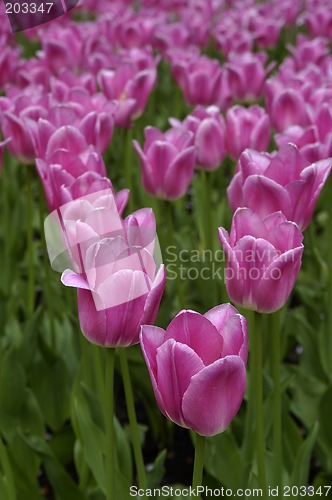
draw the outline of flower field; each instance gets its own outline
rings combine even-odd
[[[332,498],[332,178],[332,3],[328,0],[88,0],[45,3],[0,2],[0,422],[0,500],[120,500],[156,498],[180,499],[225,497]]]

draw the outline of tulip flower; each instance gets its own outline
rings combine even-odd
[[[174,127],[193,132],[194,136],[193,144],[195,145],[196,153],[196,165],[198,169],[205,170],[214,170],[219,167],[226,154],[225,141],[225,123],[218,107],[214,106],[210,106],[206,108],[202,106],[197,106],[191,114],[187,116],[183,122],[173,118],[169,119],[170,124]]]
[[[325,159],[313,164],[306,160],[294,144],[287,144],[274,155],[247,150],[242,153],[236,168],[236,172],[227,190],[228,199],[233,211],[240,207],[249,207],[263,217],[277,211],[282,211],[288,220],[294,222],[303,230],[309,225],[319,195],[331,171],[332,159]]]
[[[174,77],[184,94],[184,98],[189,105],[212,105],[218,103],[220,88],[220,82],[222,74],[220,63],[216,60],[212,60],[205,56],[197,56],[197,54],[190,54],[189,58],[183,58],[181,59],[177,57],[177,52],[174,52],[172,59],[172,72]]]
[[[117,104],[115,115],[115,124],[120,127],[125,128],[129,128],[133,120],[141,116],[146,105],[150,94],[155,86],[157,78],[157,74],[156,67],[145,68],[140,70],[133,68],[130,63],[121,65],[117,70],[101,70],[99,74],[99,83],[104,94],[108,99],[115,100]]]
[[[272,103],[269,111],[272,124],[277,131],[281,131],[292,125],[306,125],[308,122],[306,106],[304,98],[301,94],[294,89],[288,88],[290,89],[285,89],[276,94],[274,98],[270,98]],[[267,92],[271,94],[274,92],[272,86],[267,83]]]
[[[332,156],[332,110],[328,103],[324,103],[318,110],[318,112],[311,126],[305,128],[298,126],[292,126],[288,128],[283,132],[275,135],[275,140],[278,146],[281,147],[287,143],[291,142],[297,145],[301,153],[309,161],[313,163],[320,160],[325,159]]]
[[[267,74],[273,69],[274,63],[269,64],[266,69],[264,66],[268,56],[264,53],[255,53],[247,52],[240,54],[229,54],[229,61],[225,66],[228,83],[232,96],[234,100],[249,101],[259,99],[262,95]]]
[[[270,140],[270,125],[269,118],[264,109],[256,105],[247,108],[240,106],[234,106],[227,111],[226,116],[226,146],[228,154],[232,159],[237,160],[242,152],[247,148],[251,148],[259,151],[263,151],[267,150]]]
[[[91,342],[106,347],[124,347],[138,343],[140,325],[154,323],[165,285],[166,277],[164,266],[160,265],[158,269],[152,256],[154,247],[155,229],[155,221],[152,211],[147,209],[140,210],[127,217],[121,226],[119,216],[115,225],[114,217],[111,221],[108,210],[104,212],[105,218],[98,208],[95,212],[88,212],[85,221],[77,220],[74,228],[68,225],[73,237],[78,237],[82,266],[80,274],[68,269],[63,272],[61,280],[64,285],[78,288],[78,307],[81,330],[85,337]],[[103,238],[103,234],[111,235]],[[71,210],[70,205],[67,210]]]
[[[287,221],[286,217],[280,211],[263,218],[258,215],[248,208],[240,208],[234,213],[230,234],[223,228],[219,228],[219,238],[227,258],[227,262],[225,278],[228,295],[234,303],[248,309],[264,313],[271,313],[281,308],[287,300],[293,288],[301,266],[301,259],[304,248],[302,243],[303,235],[295,223]]]
[[[151,195],[162,199],[173,200],[178,198],[184,195],[188,188],[192,178],[195,165],[195,149],[192,144],[193,140],[193,133],[176,129],[169,129],[165,134],[153,127],[148,127],[144,129],[145,139],[143,151],[137,141],[133,141],[133,145],[141,160],[142,178],[143,185],[146,191]]]
[[[191,310],[181,310],[165,330],[154,326],[143,325],[140,334],[140,343],[149,372],[158,406],[162,413],[180,426],[189,428],[204,436],[212,436],[224,431],[238,412],[243,399],[246,382],[246,368],[248,344],[246,319],[230,304],[222,304],[210,310],[203,315]]]

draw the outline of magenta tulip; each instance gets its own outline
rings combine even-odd
[[[283,132],[275,135],[275,140],[280,148],[288,142],[291,142],[297,145],[304,157],[313,163],[332,156],[332,109],[328,103],[324,103],[318,110],[316,117],[312,120],[313,122],[311,126],[305,128],[298,126],[291,126]]]
[[[130,63],[121,65],[117,70],[101,70],[99,74],[99,83],[104,94],[108,99],[115,100],[117,104],[117,108],[115,112],[115,124],[120,127],[127,128],[131,126],[133,120],[139,117],[143,112],[149,97],[156,83],[157,77],[156,64],[155,66],[142,69],[137,69]]]
[[[192,179],[195,165],[195,149],[192,145],[193,139],[193,133],[176,129],[171,129],[164,133],[153,127],[148,127],[144,129],[145,139],[144,149],[143,151],[137,141],[133,141],[134,147],[141,160],[142,180],[145,190],[151,195],[162,199],[173,200],[183,196],[187,190]]]
[[[192,54],[186,57],[178,58],[176,50],[172,56],[172,72],[174,77],[184,94],[184,98],[189,105],[210,105],[217,104],[219,99],[221,75],[222,75],[220,63],[205,56],[200,56]]]
[[[82,257],[83,271],[79,274],[67,269],[62,275],[62,284],[78,288],[78,307],[80,324],[82,332],[90,342],[106,347],[124,347],[138,343],[140,325],[153,323],[157,314],[162,295],[165,287],[166,277],[164,265],[160,265],[158,269],[152,256],[154,247],[155,229],[155,222],[152,210],[142,209],[127,217],[123,224],[123,229],[114,231],[114,236],[98,238],[97,231],[100,225],[100,213],[89,214],[86,221],[83,225],[78,220],[76,226],[76,235],[84,236],[84,245],[80,245]],[[107,226],[115,224],[107,218],[104,222]],[[89,240],[93,242],[88,247]],[[93,227],[88,225],[92,222]]]
[[[178,128],[194,133],[194,138],[193,142],[196,150],[196,168],[203,170],[214,170],[219,167],[226,154],[225,139],[225,124],[224,119],[220,112],[219,108],[215,106],[210,106],[206,108],[202,106],[197,106],[191,114],[187,116],[183,122],[173,118],[168,119],[170,123],[174,128]]]
[[[232,159],[237,160],[242,152],[247,148],[251,148],[260,151],[264,151],[268,149],[270,138],[270,123],[269,118],[264,109],[256,105],[247,108],[240,106],[234,106],[227,111],[226,116],[226,146],[228,154]]]
[[[229,62],[226,63],[225,68],[229,87],[234,100],[249,101],[259,99],[262,95],[267,75],[274,67],[273,63],[269,64],[266,69],[264,66],[268,56],[264,53],[257,53],[245,52],[247,53],[237,54],[231,53],[229,56]]]
[[[140,340],[142,351],[147,364],[158,406],[162,413],[180,426],[189,428],[202,435],[212,436],[224,431],[237,413],[243,400],[246,382],[246,367],[248,348],[247,325],[246,320],[231,304],[223,304],[212,309],[203,315],[191,310],[182,310],[171,322],[165,331],[158,327],[143,325],[141,329]]]
[[[263,219],[248,208],[240,208],[234,213],[230,234],[223,228],[219,228],[219,238],[227,258],[227,263],[225,277],[227,292],[232,301],[242,307],[264,313],[271,313],[281,308],[287,300],[293,288],[301,266],[302,253],[304,248],[302,243],[303,235],[295,223],[287,221],[286,217],[280,212],[274,213]]]
[[[236,168],[236,172],[227,190],[228,199],[233,211],[240,207],[248,207],[263,217],[281,210],[288,220],[294,222],[303,230],[309,225],[319,195],[331,171],[332,159],[327,159],[311,164],[300,152],[294,144],[287,144],[274,155],[249,150],[243,151]]]

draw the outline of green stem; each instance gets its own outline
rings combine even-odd
[[[264,427],[263,404],[263,371],[262,348],[262,321],[263,317],[260,313],[254,312],[255,328],[252,335],[251,344],[253,357],[255,404],[256,412],[255,411],[256,423],[256,446],[258,470],[258,482],[263,491],[263,496],[265,495],[266,489],[265,457],[265,438]]]
[[[101,347],[97,345],[92,346],[93,356],[94,368],[95,380],[95,384],[98,396],[102,406],[102,413],[105,414],[105,386],[103,372],[103,360],[102,356],[103,352]]]
[[[120,348],[119,351],[120,360],[122,376],[124,386],[125,396],[131,432],[135,460],[138,478],[139,487],[146,491],[147,486],[144,462],[140,440],[135,408],[133,393],[127,359],[126,348]]]
[[[164,202],[166,222],[167,232],[167,237],[163,249],[166,254],[167,245],[175,248],[175,252],[178,256],[178,249],[175,241],[174,234],[173,214],[172,205],[168,200]],[[179,299],[181,309],[184,308],[185,303],[184,301],[182,285],[181,279],[177,268],[176,273],[176,279],[175,281],[177,294]]]
[[[272,352],[272,363],[273,385],[273,440],[274,462],[274,478],[275,486],[279,486],[279,490],[281,488],[282,476],[282,417],[281,394],[281,372],[280,368],[281,358],[280,323],[280,319],[281,311],[278,311],[271,316]]]
[[[27,307],[28,315],[31,316],[34,310],[35,296],[34,297],[35,289],[34,260],[33,237],[33,223],[32,219],[33,215],[33,187],[31,167],[27,165],[26,169],[27,173],[27,206],[26,204],[27,212],[27,241],[28,263],[28,286]]]
[[[220,287],[214,278],[214,265],[216,264],[215,260],[214,243],[213,231],[214,223],[214,213],[211,202],[212,200],[211,173],[204,170],[201,171],[202,191],[202,202],[203,212],[205,215],[204,219],[205,235],[205,250],[207,250],[210,275],[210,280],[207,282],[209,287],[209,295],[211,296],[212,302],[215,306],[219,303],[218,293],[220,290],[221,298],[226,300],[227,302],[228,298],[225,288],[224,280],[223,279]],[[221,268],[221,276],[224,277],[224,265],[219,265],[223,263],[217,263]],[[214,229],[217,235],[217,228]]]
[[[114,430],[114,378],[115,356],[115,348],[108,348],[106,351],[106,370],[105,393],[105,417],[106,439],[106,482],[107,500],[115,500],[115,453]]]
[[[0,435],[0,462],[2,465],[3,472],[4,474],[4,478],[7,489],[8,496],[8,500],[16,500],[16,491],[15,486],[14,479],[6,448]]]
[[[132,143],[132,128],[126,128],[124,134],[125,138],[124,139],[124,149],[125,147],[124,162],[125,173],[127,188],[130,190],[130,194],[128,204],[128,209],[131,214],[134,208],[134,190],[133,167],[133,159],[132,150],[133,152]]]
[[[195,456],[192,486],[193,490],[197,489],[197,487],[202,485],[203,478],[204,458],[206,438],[196,433]]]
[[[245,422],[245,426],[242,450],[244,459],[241,482],[242,488],[244,489],[248,487],[248,482],[252,465],[253,457],[253,452],[255,445],[255,437],[252,431],[254,427],[255,417],[255,403],[254,380],[254,360],[251,355],[251,349],[249,355],[249,369],[247,372],[247,396],[246,401],[247,401]],[[243,311],[245,310],[239,312],[246,315],[248,324],[249,337],[254,336],[253,311]]]

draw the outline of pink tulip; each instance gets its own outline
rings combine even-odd
[[[106,168],[101,155],[97,152],[93,146],[88,146],[84,137],[75,127],[67,126],[61,127],[54,132],[49,122],[42,120],[38,122],[39,128],[39,132],[36,138],[35,149],[39,156],[36,161],[36,167],[42,182],[49,211],[51,212],[71,199],[75,199],[81,195],[77,194],[85,192],[90,193],[99,190],[99,188],[105,189],[108,182],[106,179]],[[90,180],[93,184],[85,189],[84,184]],[[88,176],[84,174],[91,174]]]
[[[214,170],[219,167],[226,154],[225,139],[225,123],[218,107],[214,106],[210,106],[206,108],[202,106],[197,106],[191,114],[187,116],[183,122],[171,117],[169,121],[173,127],[193,132],[194,136],[193,144],[195,145],[196,153],[196,165],[198,169],[207,170]]]
[[[332,159],[325,159],[314,164],[307,161],[294,144],[288,144],[279,150],[277,154],[271,155],[250,150],[244,151],[240,157],[235,174],[227,190],[228,199],[233,211],[240,207],[248,207],[258,213],[262,218],[274,212],[281,211],[289,221],[293,221],[303,230],[308,226],[312,217],[317,199],[331,171]]]
[[[256,105],[246,108],[240,106],[235,106],[229,109],[226,114],[226,146],[228,154],[232,159],[237,160],[242,152],[247,148],[251,148],[260,151],[264,151],[268,149],[270,138],[270,125],[269,118],[264,109]]]
[[[194,54],[190,54],[189,57],[184,57],[181,59],[177,56],[177,52],[173,52],[172,61],[172,72],[175,79],[184,94],[184,98],[189,105],[210,105],[218,103],[220,90],[221,70],[221,66],[217,60],[213,60],[205,56],[194,56]]]
[[[238,208],[233,217],[230,236],[224,228],[219,228],[219,238],[227,258],[227,263],[225,277],[227,292],[232,301],[242,307],[264,313],[271,313],[281,308],[287,300],[293,288],[301,266],[301,259],[304,248],[302,243],[303,235],[295,223],[287,221],[286,217],[280,212],[276,212],[263,219],[248,208]]]
[[[158,327],[143,325],[141,329],[140,340],[142,351],[147,364],[158,406],[162,413],[180,426],[189,428],[204,436],[212,436],[224,431],[238,412],[243,399],[246,382],[246,366],[248,349],[247,326],[246,320],[231,304],[222,304],[210,310],[203,315],[191,310],[182,310],[171,322],[165,331]]]
[[[271,63],[266,69],[264,66],[268,56],[264,53],[255,53],[247,52],[242,54],[235,54],[231,53],[229,56],[229,62],[224,66],[227,73],[227,78],[229,87],[234,100],[249,101],[260,99],[263,93],[265,82],[267,75],[275,65]]]
[[[140,69],[135,69],[131,63],[122,64],[117,70],[101,70],[98,77],[101,88],[104,94],[108,99],[115,100],[117,104],[115,115],[115,122],[117,126],[124,128],[130,127],[133,120],[141,116],[146,105],[150,94],[155,86],[157,78],[156,67]]]
[[[157,313],[165,285],[166,276],[163,264],[157,269],[149,248],[151,240],[147,244],[145,234],[155,233],[155,223],[152,211],[147,209],[136,211],[124,221],[123,232],[118,236],[104,238],[92,243],[82,255],[84,274],[78,274],[66,269],[62,276],[62,284],[78,288],[78,305],[80,325],[83,333],[90,342],[106,347],[124,347],[138,343],[140,325],[153,323]],[[144,243],[142,247],[138,245],[139,241]]]
[[[35,157],[35,153],[33,144],[23,118],[17,116],[13,113],[9,112],[5,112],[3,117],[2,128],[3,134],[5,138],[11,138],[8,148],[13,156],[15,156],[22,164],[32,164]]]
[[[296,46],[288,45],[287,47],[292,56],[294,67],[297,71],[304,69],[312,64],[319,66],[323,64],[327,60],[329,56],[329,49],[327,40],[318,36],[312,40],[307,38],[306,36],[300,34],[297,39]]]
[[[185,194],[192,179],[195,165],[195,150],[192,145],[193,139],[193,133],[176,129],[169,129],[165,134],[153,127],[148,127],[144,129],[145,139],[143,151],[137,141],[133,141],[133,145],[141,160],[142,182],[145,189],[150,195],[155,196],[162,199],[171,200],[177,199]]]
[[[310,10],[307,11],[305,15],[306,26],[309,32],[311,37],[318,37],[323,36],[328,39],[332,39],[332,12],[330,6],[326,1],[326,5],[313,5]]]
[[[297,145],[305,158],[312,163],[332,156],[332,111],[330,106],[325,102],[320,108],[311,126],[305,128],[298,126],[294,126],[287,128],[283,133],[275,135],[275,140],[279,147],[283,147],[286,143],[291,142]]]
[[[1,46],[0,55],[0,91],[2,91],[7,83],[12,82],[18,69],[20,52],[19,48],[6,46],[7,44],[4,36],[1,33],[0,38],[0,48]],[[1,22],[5,23],[0,25],[3,26],[9,20],[5,19]]]
[[[272,124],[277,131],[282,131],[292,125],[306,125],[308,121],[305,101],[302,94],[293,89],[289,88],[282,91],[275,96],[272,101],[271,107],[269,110]],[[266,89],[272,89],[268,85]]]

